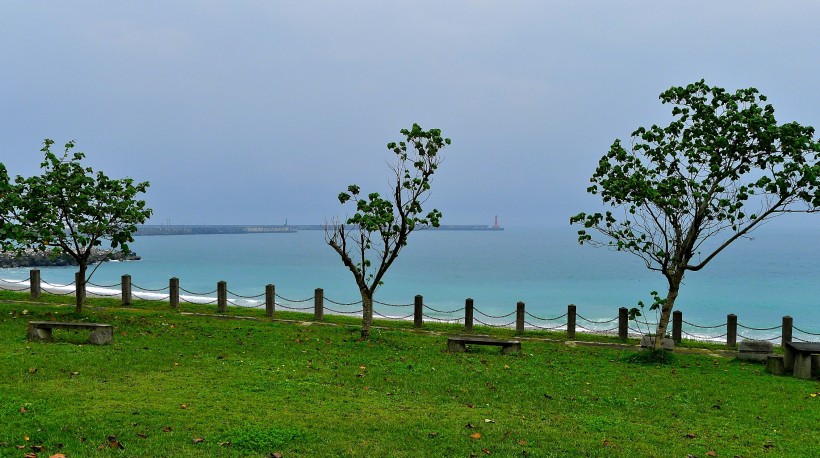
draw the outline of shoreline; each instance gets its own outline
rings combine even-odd
[[[109,287],[89,285],[85,288],[87,296],[112,298],[121,297],[121,290]],[[6,290],[18,292],[30,292],[29,280],[13,280],[0,278],[0,290]],[[74,293],[75,289],[72,284],[54,284],[43,282],[41,290],[47,293],[66,296]],[[264,300],[250,298],[236,297],[228,299],[228,306],[248,308],[258,308],[264,306]],[[215,304],[219,298],[206,294],[202,295],[180,294],[180,301],[201,305]],[[132,297],[141,300],[168,302],[170,295],[158,292],[141,290],[132,292]],[[721,336],[716,337],[683,331],[686,339],[706,343],[725,343]],[[309,313],[313,306],[301,307],[298,302],[287,301],[283,302],[277,299],[276,305],[286,310]],[[617,336],[617,332],[591,329],[576,324],[576,333],[580,334],[604,336]],[[452,319],[436,317],[436,311],[424,315],[430,322],[450,324],[459,324],[463,322],[463,318]],[[525,325],[525,330],[531,331],[556,332],[566,332],[566,321],[553,328],[547,329],[531,325]],[[404,316],[384,314],[374,309],[374,319],[397,320],[412,322],[414,318]],[[757,335],[750,335],[751,340],[779,340],[781,336],[770,333],[762,334],[763,331],[753,331]],[[358,316],[360,311],[343,312],[329,309],[326,305],[325,314],[336,316]],[[498,322],[491,322],[492,318],[485,323],[477,324],[514,330],[514,326]],[[630,325],[629,337],[639,339],[646,334],[633,332]],[[779,342],[775,342],[775,346],[779,346]],[[737,339],[741,341],[750,339]]]

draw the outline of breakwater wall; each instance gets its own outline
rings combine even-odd
[[[564,313],[551,317],[537,316],[527,311],[525,302],[517,302],[509,313],[498,315],[487,314],[475,306],[473,299],[467,297],[463,307],[450,310],[437,309],[426,304],[422,295],[416,295],[410,303],[395,305],[374,300],[376,318],[383,319],[412,321],[415,328],[422,328],[426,322],[463,324],[465,332],[472,332],[475,326],[515,329],[519,335],[543,332],[564,332],[568,339],[574,339],[577,332],[609,335],[624,339],[641,336],[653,331],[657,323],[636,319],[630,320],[627,308],[619,307],[614,317],[606,319],[590,319],[582,315],[575,304],[567,305]],[[85,287],[89,296],[119,297],[123,305],[130,306],[135,299],[166,301],[171,309],[178,309],[181,303],[215,304],[217,313],[225,313],[229,306],[259,308],[264,307],[266,316],[275,318],[277,310],[281,310],[312,314],[315,321],[323,321],[325,314],[362,316],[361,301],[341,302],[326,296],[323,288],[316,288],[310,297],[298,299],[284,297],[276,292],[276,285],[266,284],[263,292],[255,295],[243,295],[230,291],[225,281],[217,282],[215,290],[204,292],[191,291],[182,287],[178,278],[170,278],[167,286],[160,288],[145,288],[133,283],[130,275],[123,275],[119,283],[108,285],[98,285],[87,281]],[[735,347],[739,340],[768,340],[782,345],[786,342],[804,342],[820,340],[820,333],[795,326],[792,317],[784,315],[780,324],[766,327],[756,327],[739,322],[737,314],[728,314],[725,322],[712,324],[694,323],[684,320],[682,311],[673,311],[670,338],[679,343],[683,338],[724,343],[729,347]],[[79,278],[69,285],[52,284],[42,280],[38,269],[31,269],[29,279],[7,282],[7,286],[0,285],[0,289],[22,292],[27,290],[33,299],[38,299],[42,292],[64,295],[75,294]]]
[[[303,231],[324,230],[325,225],[289,225],[284,225],[141,225],[137,226],[137,231],[132,235],[139,236],[186,235],[225,234],[292,233]],[[419,230],[448,231],[503,231],[503,227],[484,225],[442,225],[437,228],[425,228]]]

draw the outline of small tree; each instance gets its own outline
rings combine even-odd
[[[684,87],[673,87],[660,95],[661,102],[672,104],[673,121],[665,127],[640,128],[633,133],[631,149],[627,150],[616,140],[593,174],[588,192],[600,195],[604,203],[620,211],[590,214],[580,213],[569,222],[585,226],[579,233],[579,242],[629,252],[641,258],[648,269],[661,272],[667,280],[668,289],[665,298],[653,291],[654,302],[650,308],[660,310],[656,336],[664,336],[685,272],[701,270],[730,244],[743,237],[769,219],[786,213],[815,212],[820,208],[820,166],[818,160],[820,145],[814,138],[814,129],[795,122],[777,125],[772,105],[760,106],[767,99],[754,88],[738,90],[734,95],[721,88],[707,86],[703,80]],[[586,232],[592,228],[604,236],[605,242],[595,240]],[[661,349],[663,338],[655,338],[655,349]],[[633,307],[632,317],[641,314]]]
[[[131,178],[111,179],[102,172],[94,173],[90,167],[83,167],[81,162],[85,155],[80,152],[70,153],[75,145],[74,141],[67,142],[63,155],[59,156],[50,151],[54,141],[46,138],[43,149],[44,159],[41,165],[42,175],[26,178],[18,176],[2,196],[6,227],[5,232],[18,248],[31,248],[69,254],[79,265],[76,311],[81,312],[85,294],[85,287],[88,277],[87,272],[93,249],[108,239],[111,251],[118,247],[126,253],[130,252],[128,243],[133,241],[132,233],[136,231],[136,224],[144,223],[152,212],[143,200],[137,200],[137,195],[146,191],[149,182],[135,183]]]
[[[353,274],[362,299],[363,313],[361,337],[368,338],[373,318],[373,299],[376,289],[381,285],[384,276],[407,242],[409,234],[414,230],[430,226],[438,227],[442,213],[435,209],[422,216],[422,206],[429,196],[431,179],[442,159],[439,150],[450,143],[450,138],[443,138],[439,129],[424,130],[416,123],[409,129],[400,130],[407,140],[396,143],[390,143],[386,146],[396,156],[391,168],[394,174],[391,178],[393,188],[389,198],[382,198],[379,193],[361,194],[359,186],[352,185],[338,196],[340,203],[355,202],[357,212],[343,223],[337,219],[325,227],[326,241],[340,256],[344,264]]]

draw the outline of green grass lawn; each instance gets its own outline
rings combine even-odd
[[[117,308],[114,300],[96,299],[81,317],[55,297],[40,303],[17,302],[6,292],[0,303],[0,456],[20,457],[38,450],[38,457],[62,453],[69,457],[110,456],[235,456],[332,457],[615,456],[705,457],[762,456],[814,457],[820,450],[820,382],[770,375],[760,366],[708,354],[677,354],[669,365],[643,365],[629,362],[636,350],[604,345],[590,346],[538,339],[524,340],[521,355],[502,355],[497,348],[479,348],[463,354],[446,353],[446,333],[459,331],[458,326],[426,326],[422,333],[396,323],[374,331],[371,341],[360,342],[355,320],[328,316],[329,324],[264,319],[260,310],[230,310],[231,315],[247,315],[255,319],[215,318],[206,307],[187,305],[183,311],[201,311],[202,315],[183,314],[154,303],[139,303],[130,309]],[[114,344],[105,346],[86,345],[87,333],[57,330],[54,343],[27,342],[24,335],[28,320],[90,321],[115,324]],[[281,317],[306,319],[294,314],[277,314]]]

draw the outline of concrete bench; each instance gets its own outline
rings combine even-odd
[[[83,330],[90,330],[89,343],[97,345],[103,345],[112,343],[113,339],[113,326],[109,324],[93,323],[63,322],[37,321],[28,322],[27,336],[29,341],[42,341],[53,342],[52,329]]]
[[[793,371],[793,376],[804,379],[810,379],[813,372],[812,367],[812,363],[816,355],[820,355],[820,342],[786,342],[784,346],[784,365],[786,371]],[[820,360],[820,356],[816,359]]]
[[[767,362],[769,355],[773,354],[774,346],[772,342],[763,340],[742,340],[739,345],[737,358],[742,361]]]
[[[476,335],[472,335],[470,336],[452,336],[448,337],[448,351],[453,352],[466,352],[466,344],[477,345],[501,346],[503,353],[515,353],[521,351],[521,343],[517,340],[500,340],[492,338],[488,336]]]
[[[766,367],[769,372],[775,375],[785,375],[784,355],[767,355]]]

